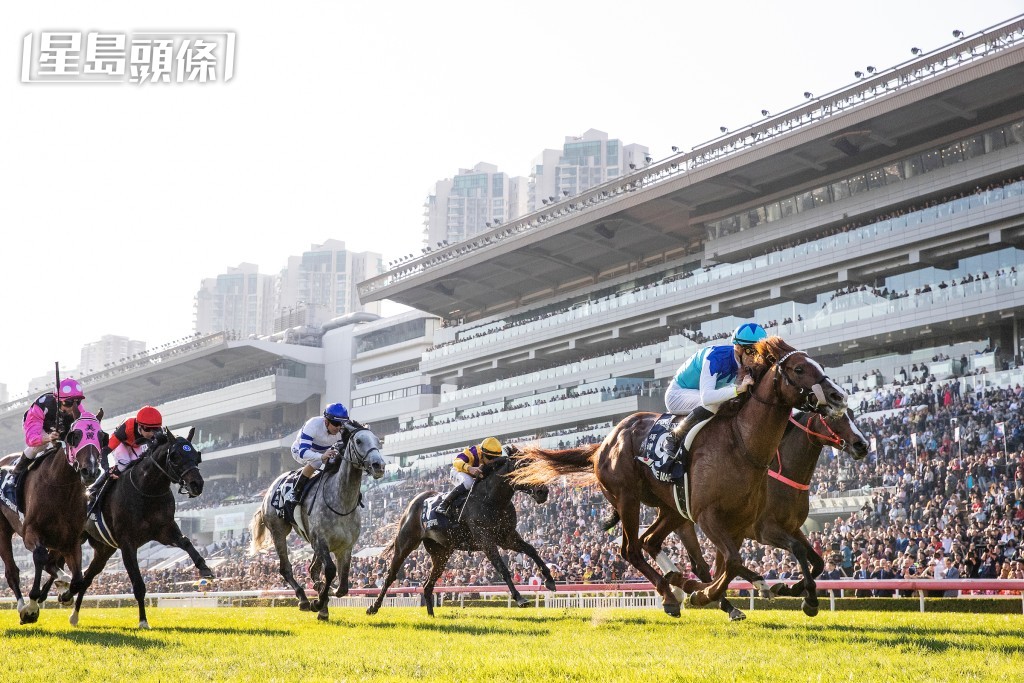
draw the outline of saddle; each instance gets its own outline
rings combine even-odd
[[[681,460],[673,460],[674,453],[670,453],[665,443],[675,424],[685,418],[669,413],[664,413],[656,420],[642,443],[636,458],[649,467],[656,478],[661,481],[672,482],[681,485],[690,468],[689,452],[696,434],[709,422],[710,418],[693,426],[685,437],[686,457]]]

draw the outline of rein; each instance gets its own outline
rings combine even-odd
[[[341,458],[342,463],[347,462],[350,466],[354,467],[364,474],[369,472],[368,460],[371,453],[380,449],[376,446],[370,449],[357,460],[350,455],[354,450],[353,446],[355,442],[353,437],[360,431],[371,431],[366,427],[361,427],[350,434],[344,454]],[[360,507],[365,507],[361,490],[356,503],[349,512],[342,512],[333,508],[325,495],[322,502],[331,512],[340,517],[351,515]],[[312,498],[313,501],[319,493],[328,474],[325,472],[320,478]],[[340,466],[338,472],[333,474],[340,474]]]
[[[815,437],[827,443],[831,443],[841,448],[845,448],[845,441],[838,436],[828,425],[824,418],[820,414],[814,413],[805,426],[791,415],[789,421],[804,432],[813,445]],[[802,484],[783,475],[782,468],[781,451],[777,448],[776,455],[776,461],[778,465],[778,471],[769,469],[768,475],[784,484],[800,491],[809,491],[810,484]],[[828,435],[813,431],[809,426],[815,417],[820,420]]]
[[[172,475],[169,459],[171,449],[174,444],[171,442],[165,452],[165,458],[168,462],[166,468],[160,464],[159,460],[152,454],[146,459],[164,475],[171,483],[179,485],[179,494],[185,494],[189,492],[185,489],[184,476],[194,470],[198,470],[198,465],[193,465],[185,469],[177,475]],[[150,498],[158,498],[170,493],[169,489],[158,494],[149,494],[142,490],[135,481],[134,475],[134,471],[138,467],[132,467],[129,471],[128,479],[132,485],[142,496]]]

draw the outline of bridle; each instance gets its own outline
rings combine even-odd
[[[195,449],[187,440],[176,438],[170,442],[164,452],[165,465],[161,465],[157,453],[152,454],[148,459],[155,467],[169,479],[171,483],[179,485],[178,493],[194,497],[185,484],[184,477],[193,471],[199,471],[198,462],[184,463],[176,473],[170,453],[180,446],[180,450],[188,452]],[[137,491],[144,496],[157,497],[145,493],[136,483],[134,479],[135,466],[129,472],[129,480]],[[162,496],[163,492],[157,495]]]
[[[356,428],[350,429],[344,452],[341,457],[340,461],[354,467],[364,474],[370,474],[373,465],[369,462],[370,455],[375,451],[380,452],[379,444],[374,446],[359,454],[355,446],[355,436],[364,431],[369,432],[376,439],[375,434],[367,427],[357,424]],[[350,515],[359,507],[364,507],[362,500],[362,492],[360,491],[357,502],[349,511],[345,512],[334,509],[324,495],[323,504],[334,514],[342,517]],[[322,486],[325,479],[326,472],[319,477],[316,496]]]
[[[783,400],[779,383],[780,375],[785,383],[795,391],[801,400],[793,407],[808,412],[820,413],[826,410],[833,413],[838,413],[837,409],[831,409],[821,384],[826,381],[836,386],[828,375],[823,374],[820,380],[811,387],[803,387],[796,384],[788,375],[784,364],[788,359],[796,354],[802,354],[806,357],[810,357],[807,352],[799,350],[793,350],[785,354],[774,363],[776,370],[773,379],[773,390],[778,400]]]

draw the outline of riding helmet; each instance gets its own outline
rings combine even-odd
[[[71,377],[68,377],[61,380],[58,386],[58,399],[62,400],[79,398],[80,399],[84,398],[84,394],[81,386],[79,382]]]
[[[484,453],[491,456],[498,456],[502,454],[502,447],[500,442],[494,437],[486,437],[481,443],[481,448]]]
[[[332,403],[327,406],[323,414],[324,417],[331,422],[338,423],[348,420],[349,416],[347,409],[342,403]]]
[[[136,423],[141,427],[151,431],[160,429],[162,425],[162,414],[155,408],[146,404],[137,412],[136,419]]]
[[[732,343],[735,345],[752,345],[764,339],[768,336],[765,330],[758,323],[743,323],[736,328],[733,335]]]

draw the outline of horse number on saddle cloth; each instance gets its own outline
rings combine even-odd
[[[444,530],[451,526],[453,522],[443,515],[438,515],[436,511],[445,496],[442,492],[425,500],[421,514],[421,521],[425,530]],[[452,506],[452,515],[461,505],[462,499]],[[455,515],[456,520],[459,515]]]
[[[284,501],[293,489],[298,478],[302,470],[300,469],[292,472],[282,481],[277,490],[272,497],[271,501],[271,505],[275,510],[284,511]]]

